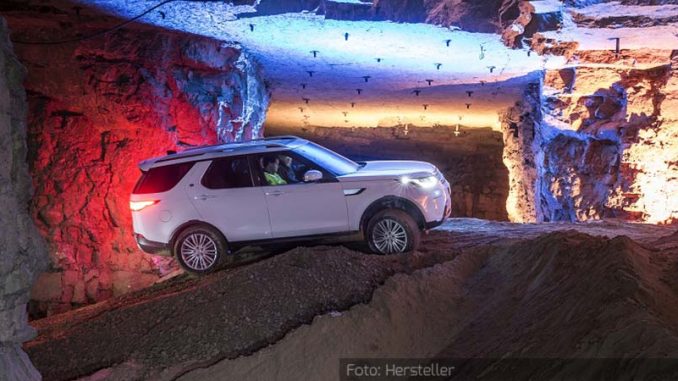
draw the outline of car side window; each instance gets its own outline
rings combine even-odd
[[[295,184],[303,184],[304,174],[310,170],[318,170],[323,174],[323,178],[320,182],[336,181],[332,175],[321,167],[305,158],[302,157],[291,151],[279,151],[253,157],[253,164],[259,173],[256,176],[260,185],[265,186],[271,186]]]
[[[145,172],[143,172],[134,189],[132,194],[144,194],[165,192],[173,188],[188,172],[193,166],[195,162],[188,162],[178,164],[155,167]]]
[[[209,189],[224,189],[233,188],[252,187],[252,181],[248,160],[244,155],[239,157],[230,157],[217,159],[213,160],[202,179],[200,184]]]

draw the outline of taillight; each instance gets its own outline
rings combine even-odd
[[[153,205],[159,202],[159,200],[150,200],[146,201],[130,201],[130,209],[133,211],[140,211],[145,208],[149,206]]]

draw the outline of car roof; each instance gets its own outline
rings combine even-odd
[[[138,164],[139,168],[143,171],[148,171],[150,168],[180,163],[213,159],[213,158],[231,156],[252,153],[272,152],[292,149],[308,143],[308,140],[289,135],[287,136],[277,136],[258,139],[254,139],[249,141],[228,143],[190,148],[178,153],[172,153],[165,156],[152,158],[142,161]]]

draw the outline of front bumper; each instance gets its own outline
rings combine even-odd
[[[160,255],[164,255],[168,256],[171,255],[169,246],[166,244],[158,242],[147,240],[143,235],[139,234],[134,234],[136,242],[139,248],[146,253],[151,254]]]
[[[440,183],[443,185],[445,194],[445,202],[444,211],[442,216],[439,220],[431,221],[427,221],[425,225],[425,230],[429,230],[434,228],[442,224],[451,214],[451,188],[449,183],[443,178]]]
[[[443,217],[439,220],[438,221],[434,221],[426,222],[425,226],[425,230],[429,230],[441,225],[450,215],[451,213],[451,204],[449,201],[446,205],[445,210]]]

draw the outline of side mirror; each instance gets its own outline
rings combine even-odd
[[[322,179],[323,177],[323,173],[317,170],[310,170],[304,173],[304,182],[316,182]]]

